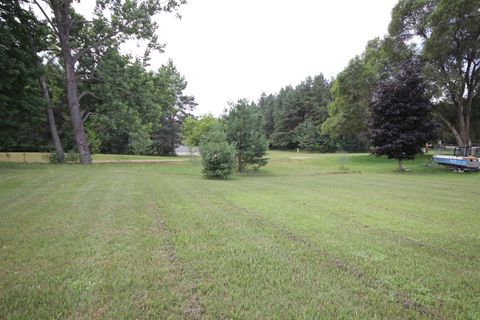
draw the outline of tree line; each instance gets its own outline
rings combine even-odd
[[[398,67],[407,61],[414,61],[418,69],[438,125],[436,131],[438,139],[446,143],[452,143],[467,149],[480,137],[480,2],[476,0],[451,1],[445,0],[418,1],[414,0],[400,0],[393,10],[388,35],[381,39],[377,38],[370,41],[362,54],[351,59],[346,68],[333,79],[328,80],[321,74],[307,79],[295,87],[288,86],[281,89],[275,94],[262,94],[257,104],[265,120],[264,131],[268,137],[272,148],[285,149],[298,148],[311,151],[332,151],[340,149],[347,151],[367,151],[372,145],[372,138],[369,132],[369,124],[372,120],[372,110],[370,106],[375,89],[384,80],[394,77],[401,71]]]
[[[176,11],[185,0],[151,1],[137,0],[125,1],[105,0],[97,2],[91,19],[87,19],[74,10],[71,0],[47,0],[30,2],[26,0],[5,0],[0,3],[0,62],[2,77],[0,81],[0,111],[2,115],[0,126],[0,151],[45,151],[54,145],[56,158],[61,163],[64,159],[64,150],[74,149],[79,155],[80,163],[91,163],[91,152],[150,154],[173,154],[175,146],[180,142],[180,128],[183,118],[189,114],[196,104],[194,98],[183,93],[187,84],[185,79],[178,71],[172,61],[154,71],[148,69],[150,55],[153,50],[163,50],[155,33],[158,27],[154,19],[156,15]],[[134,58],[121,53],[120,46],[129,40],[142,41],[146,44],[143,56]]]
[[[196,104],[193,97],[184,94],[187,82],[171,61],[154,72],[148,68],[151,51],[163,49],[155,34],[157,27],[153,16],[176,11],[185,0],[154,1],[138,0],[122,1],[108,0],[98,1],[90,20],[75,12],[71,0],[46,0],[35,9],[43,14],[40,18],[32,13],[32,7],[43,1],[5,0],[0,3],[0,105],[0,151],[47,150],[54,146],[56,157],[61,163],[64,150],[77,150],[81,163],[91,163],[91,152],[148,154],[157,155],[173,154],[175,147],[182,141],[189,145],[199,145],[216,120],[208,116],[198,120],[190,114]],[[255,120],[263,134],[256,137],[274,149],[300,149],[309,151],[330,152],[341,150],[357,152],[369,150],[375,143],[369,127],[375,120],[372,115],[374,94],[379,86],[398,76],[407,61],[415,68],[437,124],[429,129],[435,131],[439,140],[467,148],[480,138],[480,3],[476,0],[449,1],[445,0],[400,0],[394,8],[387,36],[370,40],[362,54],[352,58],[346,67],[334,79],[327,79],[321,74],[307,78],[296,86],[287,86],[272,94],[263,94],[256,103],[243,100],[231,105],[223,117],[221,125],[228,143],[236,145],[237,165],[242,166],[241,136],[235,137],[241,124],[229,119],[244,105],[259,121]],[[120,46],[131,39],[146,41],[144,56],[134,58],[121,53]]]

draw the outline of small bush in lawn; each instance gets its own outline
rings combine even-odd
[[[58,164],[60,163],[57,157],[57,155],[55,151],[51,151],[43,156],[45,160],[45,162],[47,162],[51,164]]]
[[[70,150],[65,155],[65,162],[63,163],[71,163],[69,164],[75,163],[79,163],[79,154],[74,150]],[[58,160],[57,155],[55,151],[51,151],[51,152],[47,154],[43,154],[42,157],[45,161],[51,164],[60,164],[62,163]]]
[[[212,127],[200,145],[200,152],[202,157],[203,173],[208,178],[219,178],[224,179],[231,175],[234,164],[235,151],[234,147],[229,144],[226,139],[226,135],[222,127],[217,124]]]
[[[66,154],[65,161],[67,163],[79,163],[79,155],[76,151],[72,150],[71,150]]]

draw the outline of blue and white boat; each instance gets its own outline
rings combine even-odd
[[[438,164],[450,166],[460,170],[472,170],[474,171],[479,170],[480,166],[479,158],[471,156],[467,157],[463,157],[443,155],[433,155],[433,161]]]

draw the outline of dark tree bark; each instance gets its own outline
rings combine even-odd
[[[238,172],[242,172],[243,171],[243,167],[242,158],[241,154],[238,154],[237,159],[238,160],[237,167]]]
[[[60,43],[63,58],[67,84],[67,95],[70,114],[78,153],[79,153],[80,163],[85,164],[90,164],[92,159],[81,115],[78,92],[78,87],[75,70],[75,66],[76,60],[72,54],[72,51],[70,43],[70,30],[71,26],[70,15],[71,0],[53,0],[50,2],[56,21],[56,30]]]
[[[47,88],[45,76],[41,75],[39,78],[39,81],[43,97],[47,103],[47,115],[50,131],[52,136],[52,140],[54,145],[57,158],[58,163],[64,163],[65,159],[64,158],[64,152],[58,132],[54,116],[53,109],[53,105]]]

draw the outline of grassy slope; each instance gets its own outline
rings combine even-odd
[[[266,168],[225,181],[202,180],[198,161],[158,164],[100,164],[89,166],[64,166],[0,163],[0,318],[42,319],[47,318],[137,318],[332,318],[480,318],[480,274],[480,224],[478,204],[479,174],[457,174],[423,165],[425,158],[408,165],[413,171],[406,174],[394,173],[397,163],[365,155],[319,155],[272,152],[270,164]]]

